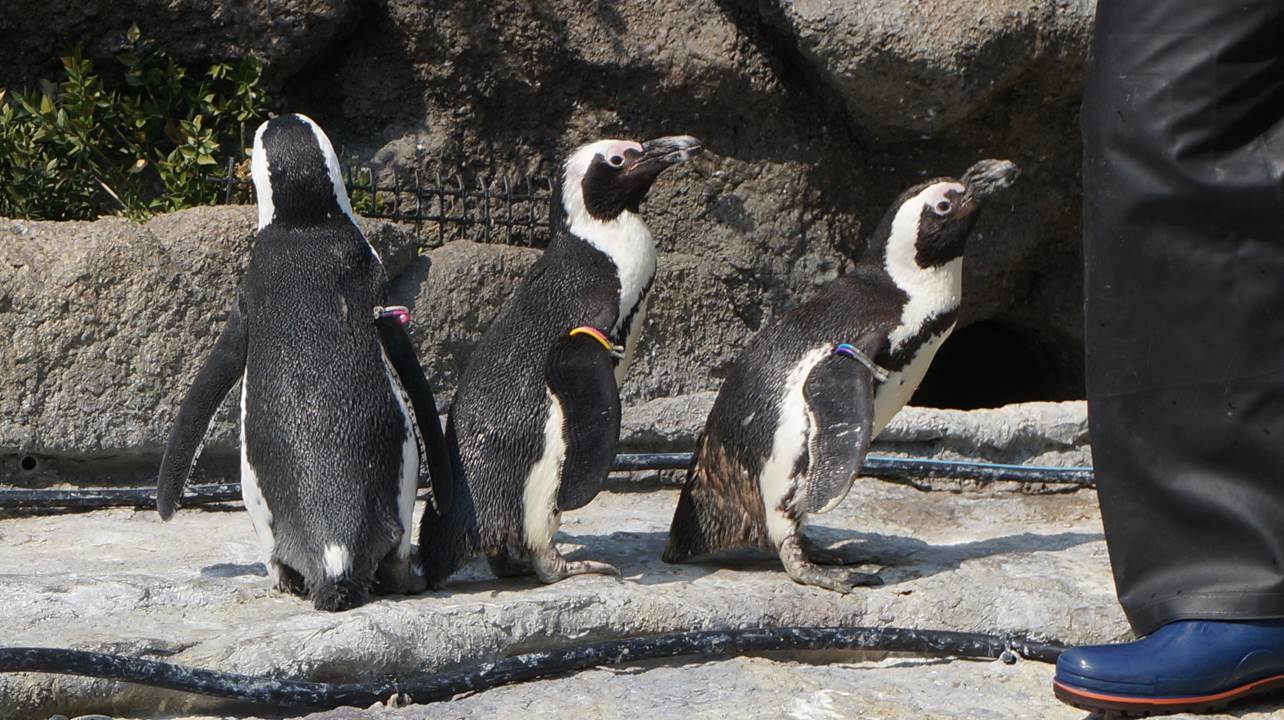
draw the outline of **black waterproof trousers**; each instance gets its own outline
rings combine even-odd
[[[1139,636],[1177,619],[1240,619],[1284,617],[1284,0],[1100,0],[1093,60],[1083,107],[1087,381],[1092,445],[1106,535],[1120,601]]]

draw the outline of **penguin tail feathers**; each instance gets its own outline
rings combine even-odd
[[[667,545],[662,557],[665,562],[675,563],[720,550],[756,544],[765,536],[765,520],[756,476],[734,459],[718,439],[705,433],[699,441],[699,449],[689,470],[671,526]]]
[[[683,489],[672,521],[667,544],[661,559],[668,564],[680,563],[698,554],[693,548],[703,544],[696,513],[689,489],[692,475],[688,475],[687,485]]]
[[[368,583],[362,581],[349,573],[338,577],[325,577],[311,594],[310,598],[313,603],[315,609],[328,612],[339,612],[349,610],[365,604],[369,598],[369,592]]]
[[[477,554],[480,541],[475,521],[470,520],[475,514],[470,496],[466,493],[456,493],[455,500],[441,515],[424,512],[419,529],[418,561],[429,589],[438,589],[457,571],[469,562]]]

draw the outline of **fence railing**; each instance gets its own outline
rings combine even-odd
[[[375,171],[371,167],[348,166],[341,169],[355,212],[364,216],[413,225],[422,247],[436,247],[452,239],[465,238],[479,241],[538,247],[546,246],[551,225],[549,214],[553,187],[551,178],[544,176],[469,178],[462,173],[451,174],[389,171],[377,180]],[[224,204],[240,204],[253,202],[252,182],[239,172],[234,159],[229,158],[222,174],[207,176],[207,181],[220,185]]]

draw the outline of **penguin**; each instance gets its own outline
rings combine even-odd
[[[430,586],[437,587],[474,556],[484,555],[499,578],[533,573],[546,584],[583,573],[620,574],[611,564],[589,560],[567,561],[553,543],[562,512],[586,506],[602,488],[614,455],[620,428],[619,388],[635,352],[656,268],[655,242],[638,209],[660,173],[702,151],[702,144],[692,136],[661,137],[644,143],[606,139],[579,147],[566,161],[553,197],[554,229],[550,243],[509,298],[474,349],[457,389],[447,422],[446,437],[455,473],[452,504],[441,516],[425,513],[420,526],[421,563]]]
[[[869,444],[914,394],[934,355],[956,325],[962,290],[962,257],[967,237],[987,199],[1016,180],[1018,168],[1007,160],[983,160],[970,167],[960,179],[938,178],[905,190],[888,210],[853,270],[828,284],[817,295],[779,316],[748,342],[731,365],[708,416],[675,511],[663,560],[672,564],[725,549],[752,546],[778,553],[787,574],[796,582],[846,593],[856,586],[882,584],[879,576],[831,566],[849,564],[845,558],[816,547],[802,532],[808,514],[829,512],[845,497],[863,463]]]
[[[418,484],[428,484],[431,515],[449,502],[450,463],[434,399],[405,328],[406,309],[384,306],[390,284],[378,253],[358,228],[329,138],[311,118],[293,113],[264,122],[256,131],[250,166],[258,207],[258,229],[248,266],[222,332],[183,400],[167,440],[158,478],[157,510],[165,521],[173,517],[213,416],[227,393],[240,380],[240,443],[242,495],[275,589],[309,598],[317,610],[340,611],[364,604],[371,593],[415,593],[427,588],[412,554],[413,512]]]

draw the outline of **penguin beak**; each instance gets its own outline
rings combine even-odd
[[[703,143],[694,137],[685,135],[658,138],[642,143],[642,152],[627,171],[628,175],[653,178],[666,169],[674,165],[687,160],[703,151]]]
[[[1012,185],[1021,173],[1019,169],[1012,161],[997,159],[987,159],[978,162],[968,169],[960,180],[966,188],[965,200],[982,200]]]

